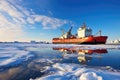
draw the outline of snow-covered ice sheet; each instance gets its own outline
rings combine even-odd
[[[11,46],[3,46],[5,47],[0,46],[0,67],[5,66],[9,66],[18,64],[22,62],[22,61],[26,61],[27,60],[31,57],[33,57],[33,55],[28,52],[30,51],[21,50],[18,48],[14,46],[15,47]]]
[[[107,70],[97,69],[90,68],[86,68],[83,66],[78,65],[74,64],[63,64],[57,63],[51,66],[46,66],[45,68],[47,69],[43,70],[47,75],[45,75],[39,78],[33,79],[32,78],[29,80],[120,80],[120,72],[112,72]]]

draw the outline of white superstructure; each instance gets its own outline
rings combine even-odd
[[[78,38],[80,38],[90,36],[92,35],[92,29],[88,28],[87,29],[85,23],[83,26],[78,29]]]

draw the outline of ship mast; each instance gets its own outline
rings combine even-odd
[[[83,28],[86,28],[86,23],[84,21],[83,26]]]
[[[65,30],[61,28],[62,36],[64,38],[65,31],[63,31]]]
[[[66,34],[65,33],[65,31],[61,28],[62,35]]]
[[[100,29],[95,35],[99,34],[101,36],[102,31]]]

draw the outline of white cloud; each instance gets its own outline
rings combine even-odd
[[[4,0],[1,0],[0,3],[0,41],[14,41],[12,40],[17,39],[24,34],[22,27],[20,27],[24,24],[21,24],[21,22],[24,23],[24,21],[22,17],[24,16],[24,15],[20,13],[14,5],[12,5],[8,2]]]
[[[54,29],[63,25],[67,23],[68,23],[68,21],[55,18],[48,17],[43,15],[33,15],[33,16],[35,20],[33,21],[37,22],[41,22],[42,26],[43,24],[44,29]]]
[[[28,17],[27,20],[27,22],[31,24],[35,24],[35,22],[33,18]]]
[[[67,23],[68,21],[55,18],[50,17],[43,15],[35,14],[32,9],[28,10],[25,8],[19,5],[17,1],[16,3],[17,0],[0,0],[0,41],[13,41],[18,39],[24,35],[25,33],[24,34],[25,30],[24,27],[26,25],[30,26],[28,28],[32,25],[37,24],[35,23],[40,23],[42,25],[43,29],[54,29],[63,25]]]

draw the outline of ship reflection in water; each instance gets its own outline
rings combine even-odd
[[[106,49],[97,49],[95,50],[79,50],[78,53],[78,58],[79,62],[80,62],[84,64],[88,61],[89,61],[93,58],[91,57],[102,58],[102,55],[100,54],[104,54],[108,52],[107,51]],[[97,56],[90,56],[88,55],[93,55],[91,54],[97,54]],[[87,54],[87,55],[86,56],[86,54]]]
[[[94,58],[101,59],[102,58],[102,54],[105,54],[108,53],[107,49],[81,50],[81,49],[75,49],[75,48],[53,48],[53,50],[58,50],[63,53],[63,58],[65,58],[66,57],[66,55],[70,55],[73,54],[76,55],[77,60],[82,64],[86,64],[88,62],[93,59],[92,59],[94,57]],[[69,57],[73,57],[73,55],[72,56],[69,56]],[[68,57],[68,56],[67,57]]]

